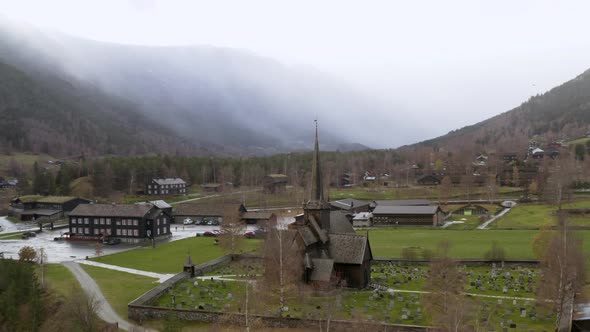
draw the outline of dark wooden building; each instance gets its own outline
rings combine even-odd
[[[331,201],[330,204],[331,210],[334,211],[340,210],[347,211],[351,213],[368,212],[370,203],[365,201],[348,198],[347,199],[343,199],[335,201]]]
[[[187,195],[187,188],[186,183],[183,179],[179,178],[154,178],[146,185],[145,194],[150,195],[156,195],[160,196],[167,195]]]
[[[173,210],[174,222],[177,223],[182,223],[184,219],[191,219],[198,224],[204,221],[217,221],[217,224],[221,224],[223,220],[223,216],[230,211],[237,213],[241,217],[247,210],[243,204],[229,204],[195,203],[176,204]]]
[[[416,181],[419,185],[438,185],[441,183],[441,179],[437,176],[433,175],[424,175],[417,178]]]
[[[468,216],[472,215],[477,216],[483,215],[487,215],[491,212],[488,209],[480,205],[472,204],[468,205],[466,205],[459,208],[451,212],[454,215],[464,215]]]
[[[143,240],[168,236],[171,234],[170,229],[170,225],[171,217],[163,211],[151,204],[82,204],[71,211],[69,217],[69,230],[71,234],[100,238],[109,237],[118,238],[125,242],[139,242]]]
[[[77,197],[65,196],[49,196],[29,195],[14,198],[11,202],[11,206],[14,212],[19,215],[21,221],[28,221],[35,220],[42,218],[49,220],[55,220],[65,217],[65,213],[69,212],[76,208],[80,204],[86,204],[90,203],[90,200]]]
[[[208,183],[201,185],[201,186],[205,192],[222,192],[224,188],[222,184],[218,183]]]
[[[274,213],[268,212],[244,212],[241,217],[242,221],[243,221],[247,224],[255,224],[266,227],[273,226],[277,224],[277,217]]]
[[[272,193],[270,194],[285,192],[288,181],[288,176],[283,174],[269,174],[263,178],[263,192],[266,193]]]
[[[343,287],[366,288],[370,280],[372,254],[369,241],[367,236],[355,233],[345,211],[331,211],[331,206],[324,198],[319,153],[319,146],[316,128],[316,136],[312,172],[312,183],[309,200],[304,206],[304,213],[289,227],[297,231],[297,240],[300,246],[304,264],[303,281],[318,288],[328,289],[334,287]]]
[[[444,213],[439,206],[377,206],[373,211],[373,225],[415,225],[436,226],[442,223],[444,219]]]

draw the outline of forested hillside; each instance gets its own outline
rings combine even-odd
[[[75,82],[69,82],[66,78],[53,75],[41,75],[33,77],[11,66],[0,62],[0,151],[4,153],[15,151],[31,151],[57,155],[106,154],[139,154],[165,152],[171,153],[180,152],[189,153],[195,151],[194,147],[184,143],[173,136],[169,130],[149,120],[129,103],[106,95],[91,87]]]
[[[534,96],[517,108],[471,126],[465,127],[434,139],[422,142],[408,148],[416,148],[427,146],[442,148],[452,151],[466,150],[479,152],[488,150],[511,151],[525,148],[529,141],[536,136],[544,137],[545,141],[573,139],[585,135],[590,128],[590,69],[574,79],[567,82],[541,95]]]

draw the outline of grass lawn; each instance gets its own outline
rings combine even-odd
[[[340,189],[330,189],[330,195],[331,199],[335,200],[347,198],[352,198],[369,201],[376,200],[398,199],[427,198],[435,200],[439,197],[439,188],[435,186],[412,186],[414,187],[402,188],[378,187],[359,187]],[[520,192],[522,188],[508,187],[500,187],[499,194],[513,196],[515,192]],[[451,196],[457,198],[463,195],[463,189],[453,186]],[[472,197],[478,194],[485,194],[485,188],[473,188]]]
[[[155,249],[151,247],[141,248],[120,253],[93,258],[92,260],[103,263],[159,273],[177,273],[181,272],[188,252],[190,252],[193,262],[197,264],[209,261],[219,257],[224,254],[219,246],[214,244],[214,239],[209,237],[195,237],[161,244],[157,245]],[[258,248],[261,242],[255,239],[244,241],[245,246],[243,251],[252,251]]]
[[[555,222],[555,217],[553,214],[557,209],[553,204],[533,203],[531,204],[519,204],[504,216],[493,223],[488,227],[499,229],[505,228],[522,229],[539,229],[542,225],[551,224]],[[590,208],[590,200],[585,199],[569,202],[563,205],[563,208]],[[572,216],[571,221],[576,225],[583,225],[590,226],[589,222],[583,222],[589,218],[583,217]]]
[[[531,247],[531,241],[538,232],[537,230],[456,230],[422,229],[417,228],[405,229],[378,229],[369,231],[371,247],[374,257],[401,257],[402,248],[413,247],[434,250],[440,241],[445,240],[451,242],[451,255],[457,258],[483,258],[485,252],[490,249],[493,241],[497,241],[506,251],[507,259],[534,259]],[[584,237],[584,249],[586,253],[590,253],[590,230],[576,231]],[[365,234],[365,230],[359,233]]]
[[[24,233],[24,231],[20,231],[18,232],[4,233],[0,233],[0,240],[8,240],[21,239],[22,237],[22,233]]]
[[[60,264],[46,264],[44,268],[44,273],[46,286],[60,296],[67,298],[74,292],[81,291],[79,284],[73,274],[64,266]],[[40,266],[36,265],[35,268],[40,282],[41,279],[41,273]]]
[[[127,304],[157,285],[157,279],[98,267],[81,264],[80,265],[96,282],[107,300],[118,314],[122,317],[127,317]]]

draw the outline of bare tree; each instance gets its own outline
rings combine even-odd
[[[265,299],[264,304],[270,306],[271,310],[278,304],[278,313],[281,317],[287,308],[287,298],[299,294],[298,290],[302,284],[303,268],[302,253],[299,245],[297,241],[297,231],[278,228],[271,228],[267,233],[267,237],[264,244],[264,257],[265,265],[264,282],[257,284],[258,290]]]
[[[491,173],[487,176],[486,183],[486,193],[487,193],[490,204],[492,204],[494,199],[495,199],[498,194],[498,187],[496,175]]]
[[[451,196],[451,191],[452,181],[450,177],[448,176],[444,176],[438,188],[439,192],[439,200],[441,204],[446,204],[450,198]]]
[[[432,318],[433,324],[444,331],[466,331],[469,321],[470,305],[463,293],[464,289],[464,275],[458,268],[457,262],[449,257],[449,246],[448,242],[441,242],[439,245],[436,259],[431,262],[430,273],[425,285],[425,289],[428,293],[424,294],[422,299],[425,309]]]
[[[575,173],[575,165],[569,160],[566,159],[562,160],[558,160],[553,168],[545,186],[544,196],[546,201],[553,203],[560,211],[564,202],[571,199],[572,193],[571,187]]]
[[[238,210],[234,208],[234,205],[225,205],[221,227],[222,232],[219,238],[219,243],[225,252],[232,254],[236,254],[243,248],[244,240],[245,225],[241,218]]]
[[[560,328],[562,324],[562,319],[572,308],[574,296],[579,293],[585,281],[585,260],[582,245],[582,239],[573,232],[570,226],[565,213],[561,212],[558,217],[557,227],[557,231],[553,233],[545,252],[542,262],[542,277],[539,282],[538,295],[538,299],[541,305],[546,306],[548,310],[557,314],[556,316],[555,327]]]
[[[100,257],[103,253],[103,247],[102,240],[101,242],[100,240],[95,243],[95,255],[96,257]]]
[[[45,264],[47,261],[47,255],[43,247],[38,250],[38,254],[36,259],[38,264],[40,265],[41,277],[41,286],[44,290],[45,288],[45,277],[44,279],[45,271]]]

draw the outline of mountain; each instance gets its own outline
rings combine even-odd
[[[532,97],[521,105],[511,110],[476,124],[452,131],[443,136],[401,148],[405,149],[413,149],[421,147],[430,147],[443,148],[450,151],[458,151],[463,150],[477,153],[483,151],[495,150],[502,151],[514,151],[521,150],[527,146],[530,139],[540,137],[549,142],[554,140],[575,138],[586,134],[590,128],[590,69],[575,78],[543,94]]]
[[[59,141],[65,144],[82,147],[100,153],[134,150],[139,153],[152,150],[143,148],[151,140],[169,144],[169,151],[194,152],[211,151],[227,154],[264,154],[309,149],[313,135],[313,120],[319,117],[323,148],[335,150],[343,146],[347,149],[365,149],[358,130],[352,130],[360,117],[366,125],[380,122],[379,117],[365,117],[362,112],[383,108],[344,84],[320,72],[305,68],[286,66],[276,61],[239,50],[206,46],[156,47],[112,44],[81,39],[54,32],[43,32],[32,27],[0,20],[0,60],[5,70],[19,72],[20,77],[43,87],[46,100],[52,101],[51,92],[62,102],[60,110],[82,119],[99,118],[104,122],[115,121],[119,116],[128,119],[120,123],[131,125],[134,118],[142,120],[134,126],[133,138],[122,138],[129,128],[124,128],[104,142],[97,132],[88,132],[85,141],[69,141],[75,137],[61,132]],[[28,105],[29,93],[13,94],[13,104],[0,104],[0,110],[12,107],[16,122],[20,114],[14,104]],[[54,109],[35,109],[37,116],[43,111],[52,112],[53,122],[62,123],[66,129],[72,122]],[[84,98],[89,98],[89,107],[82,107],[85,103]],[[74,87],[69,92],[67,86]]]

